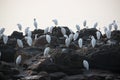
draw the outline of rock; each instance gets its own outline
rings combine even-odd
[[[16,53],[16,50],[12,47],[6,45],[2,45],[0,46],[1,56],[1,60],[3,61],[10,62],[14,62],[14,58]]]
[[[106,45],[102,46],[97,49],[100,49],[95,52],[92,52],[88,54],[88,56],[91,68],[103,69],[117,72],[120,72],[120,62],[119,64],[120,58],[119,59],[120,55],[120,52],[119,54],[120,50],[120,46],[115,45],[117,46],[113,45],[115,46],[104,46]]]
[[[7,80],[5,75],[1,72],[0,73],[0,80]]]
[[[51,78],[51,80],[59,80],[66,76],[66,74],[62,72],[54,72],[56,73],[51,73],[49,74]]]
[[[119,41],[120,43],[120,31],[118,30],[116,31],[112,31],[111,35],[111,39],[116,40],[118,44]]]
[[[46,48],[44,47],[49,44],[48,43],[46,40],[46,37],[47,36],[43,35],[41,36],[34,42],[34,46],[42,48]],[[58,39],[56,37],[52,36],[51,37],[51,41],[49,45],[49,46],[54,47],[56,47],[58,44]]]
[[[24,37],[22,32],[14,31],[11,35],[11,36],[8,37],[10,38],[21,39],[25,38]]]

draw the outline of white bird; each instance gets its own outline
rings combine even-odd
[[[50,28],[49,26],[48,32],[52,33],[53,27],[52,25]]]
[[[50,47],[46,47],[44,50],[44,57],[50,57],[49,53],[50,49]]]
[[[64,35],[66,35],[66,31],[65,28],[61,27],[61,33]]]
[[[32,36],[32,32],[28,29],[27,36],[31,37]]]
[[[16,59],[16,65],[19,65],[21,63],[22,59],[21,55],[19,55]]]
[[[100,39],[101,35],[100,31],[97,31],[96,33],[98,41]]]
[[[81,37],[78,41],[78,44],[81,49],[83,44],[83,39]]]
[[[21,24],[17,24],[19,30],[21,31],[22,29],[22,25]]]
[[[107,30],[106,33],[105,33],[107,38],[110,39],[111,37],[111,31],[109,30]]]
[[[84,19],[83,26],[86,27],[87,21],[85,20]]]
[[[117,30],[118,28],[118,26],[115,20],[113,21],[114,29]]]
[[[68,36],[66,35],[63,36],[66,38],[68,38]]]
[[[80,27],[77,23],[76,26],[77,31],[81,32],[80,31]]]
[[[23,44],[22,40],[18,39],[17,40],[17,45],[21,48],[23,48]]]
[[[0,34],[3,34],[5,30],[5,28],[0,28]]]
[[[94,48],[96,44],[96,40],[93,35],[91,38],[92,39],[91,42],[93,48]]]
[[[49,44],[51,41],[51,36],[50,35],[46,35],[46,40]]]
[[[73,37],[74,41],[77,40],[78,36],[80,35],[76,32]]]
[[[49,27],[48,27],[44,29],[44,34],[48,33]]]
[[[106,25],[105,27],[104,25],[104,33],[106,33],[107,29]]]
[[[3,36],[3,40],[4,44],[7,44],[8,38],[8,36],[4,35]]]
[[[70,43],[70,38],[66,38],[65,43],[66,47],[69,47]]]
[[[37,40],[38,36],[37,38],[38,34],[35,34],[35,40]]]
[[[114,24],[108,24],[110,25],[108,26],[110,31],[112,29],[112,25]]]
[[[25,34],[26,36],[28,32],[30,27],[26,27],[25,30]]]
[[[89,70],[89,64],[87,60],[83,60],[83,65],[86,70]]]
[[[74,36],[72,32],[69,36],[70,40],[72,41],[73,40],[73,36]]]
[[[94,28],[96,28],[98,25],[98,23],[96,22],[93,27]]]
[[[58,24],[58,23],[57,19],[53,19],[52,21],[55,25],[56,27]]]
[[[35,17],[34,19],[34,23],[33,23],[35,27],[35,29],[38,29],[38,25]]]
[[[27,44],[30,46],[32,46],[32,38],[28,36],[29,37],[25,37],[26,41],[27,39]]]

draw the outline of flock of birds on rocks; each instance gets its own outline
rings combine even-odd
[[[65,40],[65,46],[68,47],[69,47],[70,44],[72,40],[74,41],[78,38],[80,30],[80,26],[78,25],[76,25],[76,28],[77,30],[74,34],[72,30],[71,31],[70,29],[71,33],[68,37],[68,35],[66,35],[66,31],[65,28],[61,27],[61,32],[66,39]],[[111,37],[111,30],[113,26],[115,31],[116,30],[118,29],[118,26],[115,20],[110,24],[109,23],[109,27],[104,27],[104,31],[106,35],[106,36],[109,40]],[[33,40],[31,36],[32,36],[32,32],[30,31],[30,27],[26,27],[25,32],[25,36],[26,34],[25,39],[26,41],[29,46],[32,46]],[[95,42],[101,38],[101,32],[99,31],[97,31],[96,34],[97,39],[97,40],[96,41],[95,37],[94,36],[90,36],[91,40],[91,44],[93,48],[94,48],[96,44],[97,43]],[[46,40],[49,44],[51,41],[51,36],[48,34],[47,35],[46,33],[48,33],[47,32],[52,33],[53,26],[45,28],[44,33],[46,36]],[[8,36],[7,36],[4,34],[5,28],[0,28],[0,39],[3,39],[4,44],[7,44],[8,40]],[[50,47],[46,47],[44,50],[44,54],[42,54],[46,57],[50,57],[49,53],[50,49]],[[87,60],[83,60],[83,65],[86,70],[89,70],[89,64]],[[21,39],[17,39],[17,41],[16,39],[18,47],[22,48],[24,47],[23,43]],[[16,65],[19,65],[21,63],[22,57],[20,54],[16,59]],[[83,39],[81,38],[79,38],[78,42],[79,48],[82,48],[83,46]],[[35,18],[34,17],[34,22],[33,24],[36,30],[38,29],[38,24]],[[56,28],[58,26],[58,22],[57,19],[53,19],[52,21],[55,25]],[[86,28],[88,28],[86,19],[83,23],[83,26]],[[21,32],[22,29],[22,25],[21,24],[17,24],[18,28]],[[96,22],[93,27],[94,28],[96,28],[98,25],[98,23]],[[34,41],[35,40],[37,40],[38,36],[37,38],[38,34],[36,34],[35,37]],[[2,53],[0,51],[0,57]]]

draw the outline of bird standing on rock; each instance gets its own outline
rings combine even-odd
[[[49,53],[50,49],[51,48],[47,47],[44,49],[44,57],[50,57]]]
[[[58,24],[58,23],[57,19],[54,19],[51,21],[55,24],[55,28]]]
[[[35,29],[38,29],[38,25],[35,17],[34,19],[34,23],[33,23],[35,27]]]
[[[96,44],[96,40],[93,35],[91,38],[92,39],[91,42],[93,48],[94,48]]]
[[[23,48],[23,44],[22,40],[18,39],[17,38],[17,43],[20,48]]]
[[[89,70],[89,64],[87,60],[83,60],[83,65],[86,70]]]
[[[16,59],[16,65],[20,65],[22,58],[20,54]]]
[[[82,38],[81,37],[78,41],[78,44],[80,48],[82,48],[83,42]]]
[[[46,40],[50,45],[51,40],[51,36],[50,35],[46,35]]]
[[[22,25],[21,24],[17,24],[19,30],[21,31],[22,29]]]

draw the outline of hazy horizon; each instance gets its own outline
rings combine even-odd
[[[2,27],[6,28],[5,33],[6,34],[10,34],[14,31],[12,30],[18,30],[17,25],[15,24],[19,23],[22,24],[23,28],[23,32],[26,27],[30,27],[31,31],[32,30],[34,29],[33,22],[33,18],[36,18],[38,23],[38,28],[43,29],[50,26],[54,25],[52,21],[52,19],[57,19],[59,25],[67,26],[74,31],[76,30],[75,25],[78,24],[82,27],[83,27],[82,24],[84,20],[87,20],[87,23],[89,27],[92,27],[96,21],[97,23],[98,21],[98,27],[102,28],[105,26],[106,26],[114,20],[116,20],[118,24],[119,27],[120,23],[120,8],[119,3],[120,5],[120,0],[0,0],[0,27]]]

